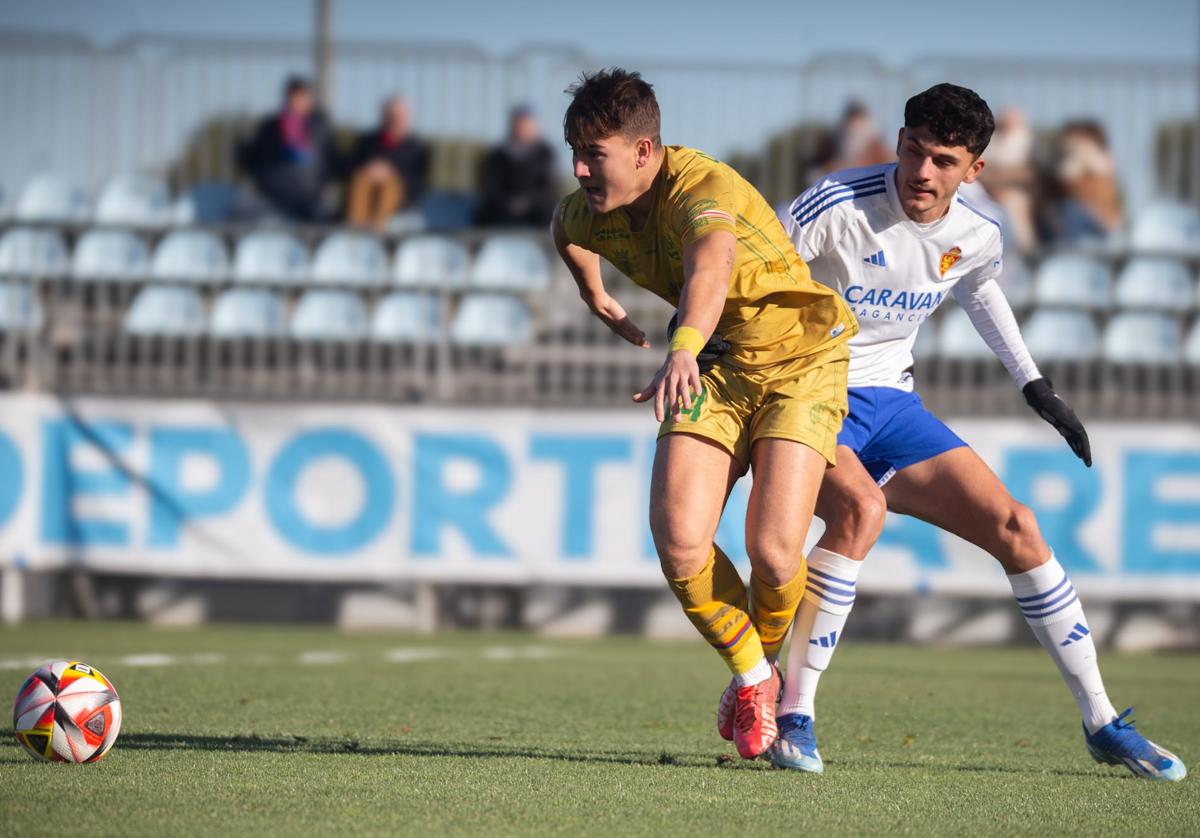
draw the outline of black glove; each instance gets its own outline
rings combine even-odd
[[[697,356],[697,362],[698,368],[701,373],[707,372],[713,368],[722,355],[729,351],[732,345],[718,334],[714,333],[708,340],[705,346]],[[669,320],[666,340],[670,341],[678,325],[678,311]]]
[[[1074,454],[1082,460],[1090,468],[1092,464],[1090,444],[1086,430],[1075,413],[1054,391],[1049,379],[1041,378],[1029,382],[1022,391],[1029,406],[1057,430],[1067,442]]]

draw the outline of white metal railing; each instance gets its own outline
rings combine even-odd
[[[788,133],[798,125],[833,123],[848,99],[869,105],[886,137],[895,135],[907,96],[933,83],[949,79],[976,88],[997,111],[1013,105],[1024,109],[1035,127],[1050,130],[1069,118],[1094,117],[1107,127],[1125,191],[1136,208],[1163,191],[1200,203],[1200,75],[1196,64],[1159,62],[1003,61],[935,56],[921,58],[904,67],[888,67],[862,54],[844,54],[791,64],[705,64],[630,57],[624,65],[641,70],[660,93],[666,140],[700,147],[725,158],[760,157],[759,187],[775,202],[796,188],[799,145]],[[11,194],[32,171],[57,171],[93,190],[118,171],[146,171],[170,177],[177,187],[208,178],[233,178],[233,142],[251,121],[275,108],[284,77],[310,68],[311,48],[306,42],[140,36],[100,49],[81,39],[0,31],[0,108],[5,124],[0,180]],[[338,42],[334,50],[332,115],[339,124],[362,127],[373,123],[381,99],[399,90],[412,99],[417,130],[435,140],[481,144],[502,136],[507,109],[516,102],[532,103],[553,138],[567,100],[562,90],[582,71],[608,63],[578,51],[536,45],[502,57],[459,44]],[[439,164],[443,182],[473,183],[473,156],[448,152]],[[774,138],[777,153],[763,155]]]

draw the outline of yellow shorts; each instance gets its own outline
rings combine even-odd
[[[703,387],[701,396],[693,399],[692,410],[681,413],[677,421],[672,414],[660,425],[659,438],[668,433],[686,433],[703,437],[719,444],[739,461],[744,471],[750,464],[750,447],[760,438],[777,438],[793,440],[814,449],[834,466],[838,433],[848,411],[847,382],[849,351],[844,341],[817,353],[756,370],[741,369],[721,363],[701,376]]]

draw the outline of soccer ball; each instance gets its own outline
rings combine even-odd
[[[30,755],[44,761],[81,763],[98,761],[110,748],[118,736],[122,718],[120,699],[111,682],[95,668],[79,661],[53,661],[45,664],[27,678],[17,694],[13,711],[13,725],[16,738]]]

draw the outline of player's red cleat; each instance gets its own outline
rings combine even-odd
[[[741,757],[745,759],[754,759],[766,751],[777,737],[776,706],[781,685],[780,675],[776,667],[772,665],[771,677],[755,685],[737,689],[734,713],[734,743]]]
[[[729,684],[722,693],[719,703],[716,716],[718,733],[724,740],[733,741],[734,737],[734,712],[738,690],[736,680],[731,679]]]

